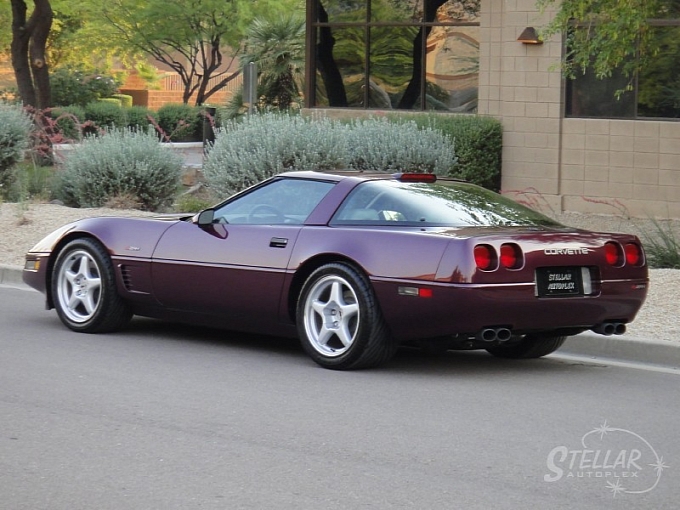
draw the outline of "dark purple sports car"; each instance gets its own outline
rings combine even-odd
[[[299,336],[305,351],[320,365],[338,370],[375,366],[389,359],[400,344],[418,344],[433,349],[485,349],[493,355],[509,358],[537,358],[558,349],[567,336],[590,330],[607,335],[623,333],[642,305],[648,289],[648,270],[640,240],[632,235],[588,232],[569,228],[500,195],[471,184],[427,174],[369,174],[357,172],[290,172],[268,179],[197,215],[138,219],[109,217],[86,219],[66,225],[39,242],[27,255],[23,280],[46,295],[48,309],[55,308],[63,323],[76,332],[106,332],[122,328],[133,314],[280,336]]]

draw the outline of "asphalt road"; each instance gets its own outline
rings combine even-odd
[[[0,510],[155,509],[439,509],[678,508],[680,504],[680,435],[678,431],[680,376],[676,372],[614,366],[556,357],[531,361],[503,361],[481,353],[451,353],[437,358],[405,349],[385,368],[355,372],[333,372],[316,367],[303,353],[296,342],[192,328],[136,318],[126,332],[106,335],[75,334],[62,327],[54,311],[45,312],[40,294],[0,286]]]

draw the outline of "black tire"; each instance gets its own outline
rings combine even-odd
[[[82,238],[70,242],[59,252],[54,267],[51,290],[54,304],[59,318],[66,326],[74,331],[89,333],[100,333],[118,330],[125,326],[132,317],[131,309],[117,293],[114,270],[110,257],[102,245],[94,239]]]
[[[365,276],[347,263],[330,263],[319,268],[310,275],[302,288],[297,308],[297,326],[303,349],[316,363],[325,368],[340,370],[374,367],[388,361],[394,354],[398,346],[392,338],[376,301],[372,287]]]
[[[488,352],[497,357],[512,359],[529,359],[538,358],[549,354],[557,350],[565,341],[567,336],[537,335],[526,335],[518,342],[507,345],[503,344],[496,345],[485,348]]]

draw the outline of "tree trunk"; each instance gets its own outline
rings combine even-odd
[[[34,10],[30,17],[26,18],[27,6],[24,0],[11,0],[12,12],[12,29],[11,58],[20,97],[24,105],[31,106],[41,109],[51,106],[51,96],[49,80],[49,72],[45,56],[45,49],[53,18],[53,14],[49,0],[34,0]]]
[[[318,69],[325,86],[330,107],[344,107],[348,106],[347,98],[342,76],[333,57],[333,49],[335,40],[329,27],[320,27],[319,42],[316,47],[317,55]],[[328,23],[328,15],[320,1],[317,1],[317,8],[318,22]]]
[[[412,77],[397,107],[399,109],[413,109],[417,100],[424,92],[421,85],[423,64],[423,43],[431,32],[432,26],[421,27],[416,35],[413,42],[413,62]],[[425,9],[424,18],[425,22],[433,22],[437,11],[447,0],[425,0]],[[423,38],[423,29],[425,32]]]
[[[36,106],[36,96],[31,74],[28,53],[30,34],[26,27],[26,18],[27,8],[25,2],[20,0],[11,0],[12,12],[12,28],[11,59],[17,84],[19,95],[24,105]]]
[[[53,13],[49,0],[34,0],[35,8],[30,20],[28,21],[34,21],[29,51],[29,55],[34,84],[36,92],[37,108],[42,109],[47,108],[51,106],[51,93],[49,75],[49,69],[46,59],[46,51],[47,39],[52,25]]]

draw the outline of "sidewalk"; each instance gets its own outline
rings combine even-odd
[[[562,354],[597,359],[649,364],[669,368],[675,368],[680,372],[680,344],[656,341],[649,339],[638,339],[626,336],[604,336],[589,332],[585,332],[579,335],[570,337],[560,349],[557,354]],[[0,285],[25,287],[22,278],[22,268],[18,266],[0,265]]]

